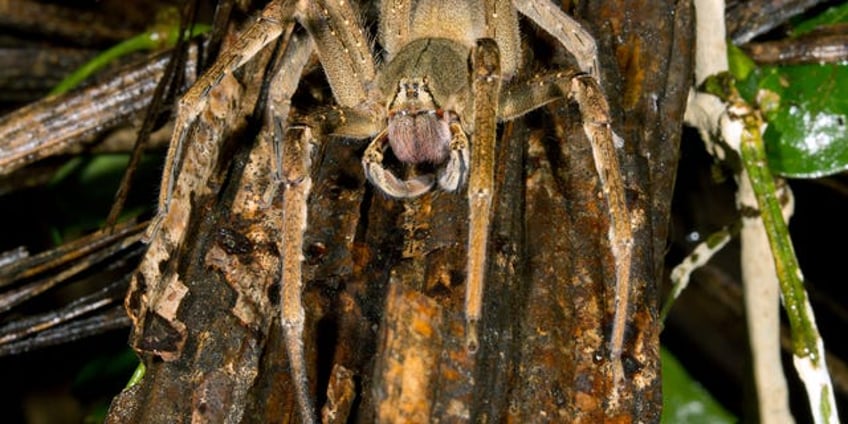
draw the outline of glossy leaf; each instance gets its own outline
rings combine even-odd
[[[685,423],[696,424],[701,423],[720,424],[738,422],[735,418],[722,407],[702,386],[689,375],[677,359],[667,350],[661,349],[662,364],[663,392],[663,408],[662,423]]]
[[[843,171],[848,169],[848,65],[798,65],[794,66],[762,68],[759,72],[757,102],[765,114],[769,125],[764,135],[769,165],[774,172],[788,177],[805,178],[815,178]]]
[[[743,50],[730,43],[727,46],[728,66],[730,72],[737,81],[746,80],[752,72],[757,69],[756,63],[749,57],[745,54]]]

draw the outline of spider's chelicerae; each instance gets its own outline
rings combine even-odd
[[[615,315],[609,342],[609,354],[616,383],[622,376],[620,360],[627,309],[632,242],[630,221],[614,144],[622,142],[611,130],[607,103],[598,83],[599,73],[594,39],[580,25],[548,0],[382,0],[379,18],[379,43],[385,51],[383,63],[378,66],[355,6],[345,0],[271,0],[255,23],[246,29],[235,48],[223,52],[215,64],[192,87],[180,101],[175,134],[169,152],[159,204],[158,223],[167,212],[179,156],[188,130],[207,106],[209,91],[228,73],[243,65],[265,46],[292,29],[295,22],[306,29],[307,37],[291,37],[278,78],[289,88],[270,87],[283,102],[269,102],[269,114],[280,147],[279,176],[284,186],[283,223],[282,319],[292,375],[298,386],[298,401],[306,422],[313,420],[314,410],[309,396],[302,341],[304,320],[301,273],[303,231],[306,226],[306,201],[310,190],[309,131],[299,131],[300,137],[286,137],[286,107],[274,106],[286,104],[310,55],[317,53],[339,108],[333,135],[372,139],[362,159],[366,179],[385,193],[396,198],[412,198],[433,189],[456,191],[468,186],[469,223],[465,313],[468,350],[477,350],[477,323],[480,317],[493,193],[494,150],[498,120],[509,121],[556,99],[569,98],[579,103],[585,132],[592,145],[596,164],[610,216],[609,242],[616,265]],[[556,38],[575,58],[581,69],[554,71],[527,81],[513,81],[521,56],[518,12]],[[427,163],[434,166],[434,173],[402,179],[382,166],[383,152],[388,147],[400,161],[412,165]],[[152,238],[159,224],[153,224],[147,235]]]

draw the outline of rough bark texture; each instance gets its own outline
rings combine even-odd
[[[682,116],[691,73],[693,12],[689,1],[641,2],[624,0],[587,2],[577,12],[598,39],[606,91],[611,101],[614,128],[627,141],[621,155],[636,234],[630,317],[625,344],[626,383],[617,406],[608,402],[613,385],[605,349],[612,319],[615,271],[607,239],[609,221],[589,148],[575,106],[562,101],[504,126],[498,142],[497,191],[479,352],[472,355],[465,350],[463,306],[468,201],[463,193],[431,193],[411,202],[389,199],[365,184],[359,159],[365,144],[324,138],[316,156],[304,253],[306,350],[313,392],[326,422],[658,422],[660,414],[658,297]],[[154,343],[173,332],[147,322],[133,337],[149,369],[141,383],[115,397],[109,422],[299,422],[279,325],[279,193],[272,207],[262,206],[274,169],[268,131],[253,144],[242,121],[224,147],[219,166],[208,179],[208,193],[192,198],[191,217],[180,252],[159,266],[176,270],[187,291],[175,310],[176,321],[186,325],[179,344],[170,344],[166,362],[138,342]],[[560,56],[546,56],[546,37],[529,28],[528,42],[539,41],[534,63],[554,67]],[[248,92],[262,72],[245,72]],[[246,95],[241,108],[249,111],[252,96]]]

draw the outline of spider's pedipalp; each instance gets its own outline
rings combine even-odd
[[[369,181],[386,194],[395,198],[412,198],[420,196],[429,191],[433,188],[435,181],[432,175],[420,175],[407,180],[401,180],[390,171],[384,168],[382,164],[383,158],[383,146],[388,143],[387,138],[387,131],[383,131],[376,137],[372,141],[367,148],[363,156],[362,162],[366,177]]]
[[[457,123],[451,123],[450,128],[452,136],[449,148],[450,148],[449,159],[437,172],[439,187],[446,191],[455,191],[466,181],[469,170],[470,155],[468,139],[460,125]]]

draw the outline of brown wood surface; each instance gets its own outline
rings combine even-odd
[[[607,240],[608,219],[588,144],[575,105],[561,102],[503,126],[498,145],[495,207],[479,351],[472,355],[465,350],[463,315],[467,203],[464,193],[431,193],[411,202],[390,199],[366,185],[359,160],[365,141],[342,141],[318,134],[322,145],[315,159],[304,255],[306,326],[305,344],[313,392],[327,422],[658,422],[660,413],[658,300],[671,196],[686,94],[691,83],[692,10],[690,1],[640,2],[623,0],[582,2],[576,13],[599,40],[604,83],[613,111],[613,127],[627,141],[621,157],[636,236],[633,273],[635,280],[624,352],[626,380],[616,405],[608,401],[614,389],[605,349],[612,319],[615,272]],[[148,314],[132,337],[148,368],[144,380],[115,397],[107,422],[299,422],[281,336],[278,307],[280,197],[269,207],[258,202],[270,189],[273,165],[268,131],[253,131],[244,118],[233,120],[217,163],[202,192],[191,199],[190,217],[182,246],[161,267],[177,270],[187,289],[175,306],[173,321]],[[258,62],[242,76],[246,95],[234,97],[241,117],[250,114],[264,67]],[[547,68],[557,66],[564,56],[548,54],[547,37],[528,27],[526,43],[540,46],[524,58]],[[131,316],[154,306],[143,303],[144,281],[130,296]],[[321,98],[301,95],[309,101],[295,106],[303,113]],[[313,72],[304,85],[321,79]]]

